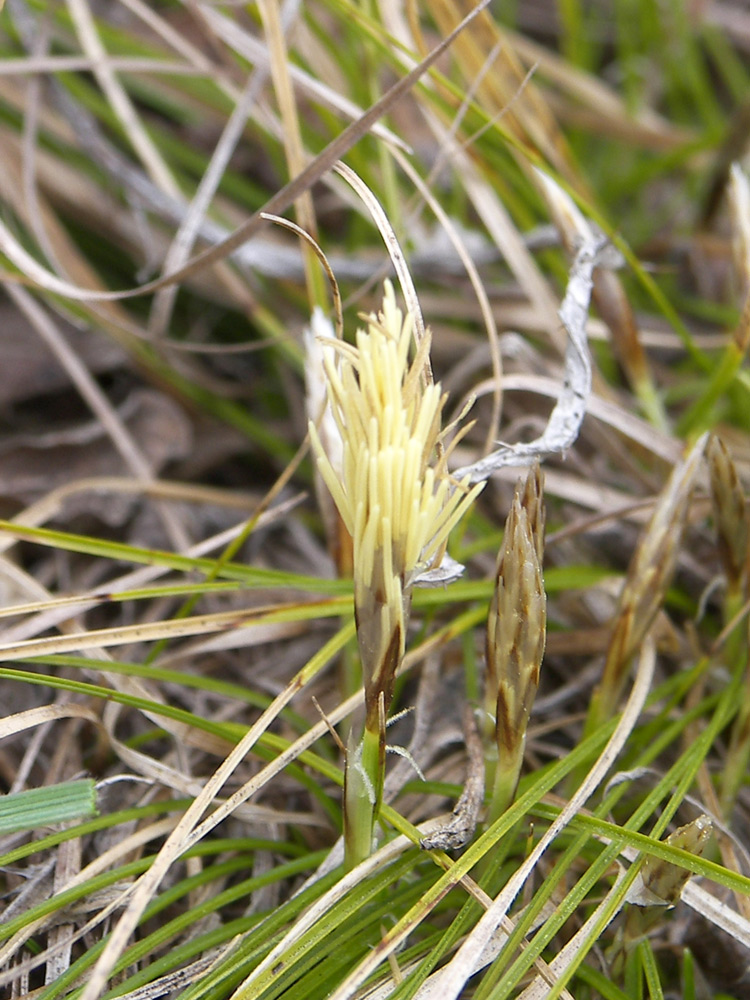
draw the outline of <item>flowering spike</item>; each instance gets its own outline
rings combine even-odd
[[[344,524],[352,532],[355,616],[365,690],[366,711],[365,734],[372,737],[380,726],[379,713],[389,711],[395,673],[403,657],[413,581],[438,562],[449,533],[485,484],[468,485],[468,479],[457,482],[450,478],[443,462],[433,463],[440,447],[442,410],[446,399],[439,385],[427,384],[424,376],[429,340],[425,337],[410,365],[409,359],[413,329],[412,317],[398,309],[392,285],[387,281],[381,313],[367,317],[367,328],[357,330],[355,347],[335,341],[335,359],[330,354],[323,360],[328,376],[328,396],[343,445],[342,463],[337,470],[314,427],[310,426],[311,442],[321,476],[327,484]],[[382,785],[382,774],[369,773],[376,792]],[[383,757],[364,750],[363,764]],[[359,852],[365,839],[359,830],[356,840]],[[371,827],[379,802],[368,818]],[[352,821],[349,802],[344,813]]]

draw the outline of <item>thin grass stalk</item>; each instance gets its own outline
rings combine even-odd
[[[523,762],[528,721],[537,689],[546,636],[546,598],[541,570],[545,515],[542,497],[542,476],[538,464],[530,473],[522,490],[518,485],[506,523],[503,543],[498,560],[495,588],[488,618],[486,636],[486,715],[494,722],[492,734],[496,759],[487,769],[490,798],[488,822],[493,823],[513,802]]]
[[[458,483],[448,475],[442,442],[441,415],[446,396],[427,376],[429,336],[424,337],[410,363],[413,319],[397,308],[391,283],[386,283],[382,312],[367,317],[367,329],[358,329],[354,347],[336,339],[329,342],[333,350],[323,357],[328,397],[343,449],[337,469],[312,421],[309,428],[317,465],[353,543],[354,607],[365,694],[365,715],[360,738],[352,742],[347,753],[344,804],[345,863],[350,869],[370,855],[374,824],[380,808],[385,764],[385,723],[392,699],[395,675],[404,655],[412,588],[421,573],[440,563],[448,534],[484,485],[469,488],[468,477]]]
[[[745,496],[734,462],[722,441],[714,435],[709,442],[707,449],[711,495],[718,550],[725,583],[723,618],[725,626],[736,619],[748,598],[748,571],[750,534]],[[730,631],[725,643],[724,658],[732,673],[745,668],[746,680],[739,709],[732,726],[729,747],[722,775],[720,801],[725,817],[730,815],[750,762],[750,664],[748,660],[748,620],[743,619]]]

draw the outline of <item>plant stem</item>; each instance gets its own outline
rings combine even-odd
[[[487,825],[494,823],[506,810],[513,802],[519,779],[523,761],[525,742],[525,737],[511,753],[502,751],[495,765],[495,770],[492,791],[487,813]]]
[[[385,756],[385,742],[384,733],[379,725],[377,730],[365,727],[359,746],[349,751],[347,759],[344,800],[345,868],[350,870],[370,856],[372,844],[374,824],[379,812],[382,798]]]

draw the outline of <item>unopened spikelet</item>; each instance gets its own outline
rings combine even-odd
[[[546,635],[546,603],[541,564],[543,552],[544,515],[541,472],[537,466],[528,476],[523,490],[517,487],[506,523],[503,543],[498,560],[495,588],[488,618],[486,637],[486,712],[494,721],[494,738],[497,751],[489,816],[490,822],[498,817],[512,801],[522,766],[528,721],[538,686]],[[488,778],[493,769],[488,767]]]
[[[613,714],[626,681],[631,660],[652,624],[661,606],[676,565],[681,537],[686,523],[693,488],[706,444],[705,434],[695,445],[686,460],[675,468],[657,503],[649,523],[632,558],[621,592],[601,683],[594,695],[586,729],[591,731]]]

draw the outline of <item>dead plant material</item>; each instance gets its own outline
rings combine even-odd
[[[565,354],[565,374],[557,401],[542,435],[528,444],[504,445],[470,466],[457,470],[456,476],[469,476],[471,483],[487,479],[497,470],[506,466],[525,464],[551,453],[564,452],[577,439],[590,397],[592,378],[591,361],[586,334],[586,324],[595,268],[606,259],[606,242],[594,236],[570,199],[552,179],[542,175],[542,182],[549,192],[550,200],[575,216],[583,236],[571,269],[566,293],[560,308],[559,315],[568,336],[568,342]]]
[[[419,841],[423,850],[453,850],[461,848],[470,841],[475,832],[484,800],[485,777],[484,751],[473,710],[467,708],[464,714],[464,730],[468,760],[468,769],[463,791],[447,824]]]

